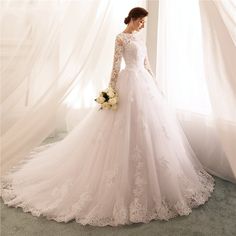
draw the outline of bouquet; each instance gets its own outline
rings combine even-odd
[[[100,109],[98,110],[105,109],[110,109],[115,110],[117,109],[118,99],[118,95],[116,91],[110,86],[104,91],[100,92],[99,96],[94,100],[101,105]]]

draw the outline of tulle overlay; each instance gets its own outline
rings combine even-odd
[[[26,212],[30,212],[35,216],[42,215],[59,222],[66,222],[73,220],[84,225],[88,224],[98,226],[128,224],[139,222],[147,223],[154,219],[168,220],[178,215],[188,215],[193,208],[205,203],[210,196],[214,188],[214,178],[206,172],[196,158],[176,118],[175,114],[154,82],[152,77],[144,67],[127,67],[120,72],[117,82],[117,88],[120,99],[117,111],[92,109],[86,117],[66,138],[50,147],[39,152],[33,153],[21,163],[13,168],[2,178],[1,187],[1,193],[4,203],[9,206],[20,207]]]

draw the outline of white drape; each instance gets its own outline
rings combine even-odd
[[[142,1],[119,2],[106,0],[92,1],[13,1],[1,1],[1,46],[2,50],[1,59],[1,142],[2,149],[1,164],[2,174],[21,159],[49,135],[56,131],[66,131],[72,129],[74,123],[79,123],[89,108],[95,105],[94,98],[100,90],[106,87],[110,78],[115,35],[124,27],[123,21],[130,9],[137,5],[144,6]]]
[[[229,21],[229,16],[225,21],[230,22],[228,29],[221,19],[223,10],[214,15],[216,5],[223,7],[224,2],[206,1],[200,1],[201,6],[205,9],[199,9],[199,2],[196,0],[160,0],[159,4],[157,58],[157,72],[160,84],[170,103],[176,107],[177,112],[185,131],[188,136],[193,148],[199,159],[208,171],[225,179],[236,182],[236,178],[234,172],[236,167],[234,162],[236,157],[235,145],[236,141],[235,134],[235,127],[236,123],[235,114],[236,109],[235,96],[233,89],[235,81],[235,66],[235,49],[232,38],[228,37],[230,32],[231,35],[235,35],[235,22]],[[224,7],[224,14],[231,13],[232,7],[229,11]],[[216,50],[215,46],[216,41],[220,50]]]
[[[200,6],[201,10],[203,33],[204,57],[205,75],[213,111],[214,123],[224,151],[236,178],[236,100],[236,21],[236,2],[230,0],[226,1],[200,1]]]

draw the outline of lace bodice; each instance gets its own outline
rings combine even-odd
[[[153,77],[153,74],[148,58],[146,46],[144,42],[135,34],[123,33],[124,32],[117,34],[115,41],[115,46],[112,71],[109,85],[115,88],[118,77],[119,72],[120,70],[122,58],[123,57],[127,68],[139,69],[143,68],[146,69]]]

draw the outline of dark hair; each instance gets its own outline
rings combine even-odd
[[[135,20],[139,18],[146,17],[148,15],[148,11],[143,8],[139,7],[134,7],[136,8],[131,9],[128,15],[124,20],[124,23],[127,24],[132,20],[130,19],[134,19]]]

